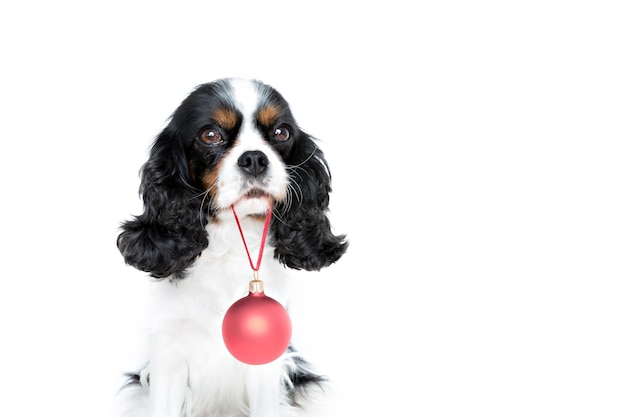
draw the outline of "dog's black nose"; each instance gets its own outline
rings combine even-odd
[[[239,157],[238,161],[238,165],[246,172],[256,177],[264,173],[269,163],[267,156],[261,151],[246,151]]]

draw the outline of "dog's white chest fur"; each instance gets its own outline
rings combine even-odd
[[[151,334],[149,346],[150,365],[142,372],[163,375],[169,381],[180,380],[180,389],[185,394],[185,407],[189,408],[189,416],[201,409],[207,415],[243,415],[252,405],[249,400],[254,396],[274,398],[273,407],[277,407],[279,403],[283,357],[268,365],[252,366],[242,364],[230,355],[222,340],[221,327],[224,314],[233,303],[248,293],[248,283],[254,276],[242,241],[234,221],[223,220],[216,225],[209,225],[210,243],[182,280],[173,282],[165,280],[155,283],[151,300]],[[288,296],[288,271],[272,258],[272,247],[268,246],[260,268],[260,278],[264,281],[267,295],[286,305]],[[256,263],[262,227],[261,221],[243,218],[242,225],[252,260]],[[151,409],[163,409],[163,398],[172,394],[167,392],[158,393],[159,387],[152,386]],[[265,381],[261,386],[255,386],[258,381]]]

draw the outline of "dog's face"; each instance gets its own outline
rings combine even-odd
[[[299,128],[285,99],[272,87],[254,80],[224,79],[199,86],[181,104],[173,114],[169,123],[154,141],[149,158],[142,168],[141,190],[145,212],[122,224],[117,244],[127,263],[156,277],[183,278],[185,270],[209,244],[206,225],[234,206],[241,215],[263,215],[272,204],[275,221],[270,224],[270,235],[274,250],[274,257],[287,266],[295,269],[318,270],[334,262],[342,256],[348,246],[344,236],[333,235],[326,215],[331,187],[331,177],[325,157],[313,138]]]
[[[224,211],[237,203],[239,210],[265,211],[268,204],[285,201],[288,192],[289,178],[286,163],[292,149],[301,134],[286,101],[271,87],[257,82],[246,80],[225,80],[200,87],[181,105],[174,118],[185,120],[183,137],[187,138],[187,153],[190,175],[195,187],[208,192],[211,209],[216,212]]]

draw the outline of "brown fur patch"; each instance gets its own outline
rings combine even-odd
[[[208,190],[209,194],[212,198],[216,198],[218,191],[218,183],[217,185],[219,169],[219,164],[215,168],[207,172],[203,175],[201,180],[205,190]]]
[[[259,123],[263,126],[268,127],[272,127],[279,117],[280,113],[279,109],[273,106],[266,106],[258,111],[257,118]]]
[[[236,112],[230,109],[217,109],[213,115],[213,118],[217,124],[221,127],[225,129],[231,129],[235,127],[237,123],[237,116]]]

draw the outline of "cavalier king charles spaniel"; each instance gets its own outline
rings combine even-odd
[[[322,415],[317,407],[329,402],[324,396],[327,379],[316,371],[291,344],[278,359],[264,365],[247,365],[230,356],[222,338],[221,327],[225,313],[234,302],[246,295],[253,274],[232,209],[236,211],[251,254],[258,252],[266,214],[271,208],[272,216],[259,277],[265,282],[266,294],[288,308],[289,269],[315,271],[333,264],[344,254],[348,245],[345,235],[333,234],[328,216],[331,176],[326,160],[315,139],[298,126],[285,99],[272,87],[255,80],[224,79],[198,86],[176,109],[163,131],[154,139],[147,162],[142,166],[140,191],[144,212],[123,223],[117,244],[127,264],[147,273],[153,278],[150,300],[154,304],[149,314],[150,330],[144,367],[131,374],[119,393],[120,416],[181,417],[277,417]]]

